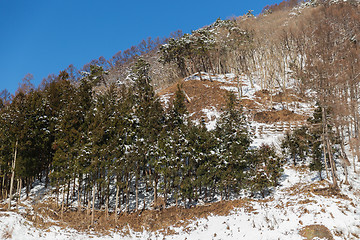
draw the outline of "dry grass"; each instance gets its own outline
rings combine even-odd
[[[124,212],[117,216],[116,223],[114,213],[110,213],[109,217],[107,218],[104,211],[95,211],[95,221],[94,226],[90,226],[91,216],[88,216],[85,209],[79,212],[74,209],[66,208],[61,221],[60,207],[56,207],[54,203],[49,202],[38,204],[34,207],[34,215],[29,213],[22,215],[30,221],[34,222],[35,226],[39,228],[46,229],[54,225],[65,228],[70,227],[82,232],[86,232],[90,228],[100,234],[107,234],[112,230],[117,229],[121,229],[125,235],[129,228],[135,231],[142,231],[145,229],[149,231],[160,231],[165,234],[173,234],[170,230],[171,226],[179,227],[181,226],[185,227],[193,220],[199,218],[206,218],[211,215],[217,215],[224,216],[229,214],[234,208],[242,208],[249,212],[254,211],[250,200],[245,199],[230,201],[223,201],[210,204],[203,206],[198,206],[187,209],[180,207],[172,207],[162,210],[147,210],[128,213]]]
[[[191,100],[191,102],[187,102],[186,105],[192,120],[203,118],[207,121],[214,119],[207,119],[206,115],[202,111],[204,108],[215,107],[219,112],[223,111],[226,105],[226,94],[229,92],[222,87],[236,87],[237,85],[235,81],[226,83],[206,80],[206,81],[193,80],[191,81],[181,81],[159,92],[160,95],[172,94],[170,98],[170,104],[173,100],[179,83],[185,92]],[[270,95],[268,91],[264,90],[255,92],[256,99],[255,100],[244,98],[240,102],[238,107],[242,106],[254,116],[254,121],[265,123],[272,123],[282,121],[290,122],[295,121],[303,121],[307,119],[307,117],[292,112],[288,110],[272,111],[274,110],[265,111],[261,111],[258,109],[270,108]],[[286,94],[282,93],[279,93],[272,98],[273,102],[283,103],[286,102],[290,103],[296,101],[301,102],[303,98],[296,96],[293,90],[287,90]]]
[[[8,228],[5,228],[1,236],[1,239],[11,239],[12,237],[14,228],[12,228],[8,226],[6,227]]]
[[[185,92],[192,101],[186,103],[189,113],[192,114],[192,119],[199,119],[205,116],[201,110],[207,107],[213,106],[221,110],[225,106],[226,100],[223,96],[226,96],[227,90],[219,88],[222,86],[231,86],[231,84],[226,84],[214,81],[204,81],[195,80],[191,81],[183,81],[179,82]],[[165,89],[160,92],[159,95],[163,95],[177,92],[177,84],[175,84]],[[170,102],[172,102],[175,96],[174,94],[170,97]]]
[[[86,232],[90,229],[99,234],[108,234],[112,231],[117,230],[126,236],[130,230],[140,232],[145,229],[152,232],[158,231],[165,235],[174,234],[173,227],[182,227],[186,228],[192,220],[203,218],[207,218],[211,215],[225,216],[229,214],[232,210],[240,208],[252,214],[258,214],[253,207],[254,200],[265,207],[274,200],[273,197],[261,200],[242,199],[231,201],[222,201],[201,206],[193,207],[189,209],[173,207],[161,210],[150,210],[138,211],[129,213],[123,212],[118,215],[116,221],[114,213],[110,213],[107,218],[104,211],[95,211],[95,222],[93,226],[90,226],[91,219],[91,215],[87,215],[87,211],[84,207],[79,211],[75,208],[66,208],[61,220],[61,208],[51,201],[43,202],[32,206],[34,211],[28,210],[27,214],[22,214],[26,219],[33,222],[35,227],[42,229],[46,229],[55,225],[64,228],[72,228],[82,232]],[[285,190],[291,195],[311,196],[314,194],[331,197],[339,198],[340,201],[347,197],[335,192],[334,192],[327,186],[329,182],[323,181],[310,184],[298,184]],[[291,206],[300,205],[301,214],[310,213],[305,204],[317,204],[316,200],[300,200],[298,201],[288,202],[285,204],[280,202],[276,207],[282,209]],[[12,233],[12,229],[8,228],[3,234],[2,239],[6,239],[11,238]],[[306,172],[306,168],[296,167],[302,170]],[[311,230],[303,230],[305,232]]]
[[[287,110],[283,109],[285,110],[274,111],[276,110],[270,111],[266,111],[258,112],[254,114],[254,121],[265,123],[285,122],[299,121],[303,121],[307,119],[307,117],[295,113],[291,111]]]

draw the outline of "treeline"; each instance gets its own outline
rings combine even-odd
[[[100,66],[90,66],[90,72],[84,75],[79,82],[73,82],[66,71],[62,71],[57,78],[47,84],[41,89],[35,89],[28,83],[24,83],[12,100],[1,105],[0,112],[0,186],[2,199],[11,196],[16,186],[11,181],[18,181],[17,187],[26,186],[27,194],[36,179],[56,187],[56,193],[62,195],[64,205],[78,200],[78,207],[87,206],[90,202],[98,207],[104,206],[109,209],[109,199],[117,199],[111,207],[117,210],[120,205],[129,210],[129,199],[135,196],[136,210],[152,201],[157,202],[157,197],[161,195],[165,204],[172,203],[190,206],[200,200],[211,201],[216,194],[225,199],[243,189],[264,195],[270,187],[277,185],[282,169],[282,162],[272,147],[263,146],[257,150],[250,150],[251,137],[247,131],[246,121],[233,94],[229,94],[227,106],[214,131],[208,131],[203,123],[197,126],[188,120],[184,94],[179,86],[170,109],[164,110],[152,87],[149,75],[150,65],[141,58],[133,65],[130,77],[132,84],[128,86],[112,84],[102,91],[95,91],[107,74]],[[139,195],[144,196],[140,203]]]
[[[295,0],[285,0],[279,3],[280,4],[267,5],[263,8],[261,13],[263,14],[267,14],[272,13],[278,11],[282,11],[291,9],[299,5],[300,2],[316,2],[314,1],[313,1]]]

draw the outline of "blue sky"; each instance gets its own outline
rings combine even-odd
[[[211,23],[219,17],[223,19],[228,17],[243,15],[251,8],[257,14],[268,4],[279,3],[279,0],[262,0],[256,1],[228,0],[218,1],[206,0],[193,1],[188,0],[176,1],[152,0],[154,1],[92,0],[0,0],[0,91],[6,89],[13,93],[18,89],[18,84],[27,73],[34,74],[34,82],[36,86],[51,73],[57,74],[71,64],[78,68],[89,62],[103,55],[107,60],[120,50],[124,50],[148,37],[164,37],[179,29],[186,33]]]

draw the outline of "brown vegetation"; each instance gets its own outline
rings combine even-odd
[[[14,228],[10,226],[7,226],[7,227],[2,234],[1,239],[12,239],[13,232]]]
[[[208,120],[202,110],[211,107],[215,107],[220,113],[226,105],[226,95],[228,91],[223,88],[226,87],[235,87],[237,86],[236,82],[232,82],[226,83],[214,81],[204,81],[192,80],[190,81],[181,81],[159,92],[159,95],[165,95],[170,94],[170,102],[172,102],[178,85],[179,84],[187,95],[192,100],[186,102],[187,108],[192,120],[196,120],[204,117],[206,121]],[[253,120],[258,122],[265,123],[285,122],[302,121],[306,120],[308,118],[285,109],[278,111],[271,110],[267,111],[258,111],[261,109],[271,108],[271,100],[269,91],[265,90],[255,92],[256,99],[249,99],[245,97],[241,99],[239,106],[242,106],[254,116]],[[294,102],[301,102],[306,100],[297,96],[293,90],[287,89],[285,94],[282,92],[276,94],[272,97],[272,101],[275,102],[284,104]]]
[[[192,119],[199,119],[205,115],[201,110],[212,106],[220,110],[225,106],[226,102],[226,96],[227,90],[221,88],[221,86],[235,86],[235,84],[229,83],[223,83],[215,81],[203,81],[194,80],[190,81],[180,81],[179,83],[184,91],[188,96],[191,100],[191,102],[186,102],[187,108]],[[173,85],[161,91],[158,95],[163,95],[172,93],[175,93],[177,89],[177,84],[173,84]],[[173,102],[174,94],[170,97],[170,102]]]
[[[300,235],[304,237],[307,240],[318,239],[318,238],[322,239],[333,240],[334,239],[332,234],[328,228],[323,225],[307,225],[309,226],[305,226],[300,232]]]
[[[258,112],[254,114],[254,121],[260,122],[263,123],[285,122],[298,121],[304,121],[308,117],[300,115],[288,110],[284,109],[285,110],[274,111],[276,110],[270,111],[266,111]]]
[[[24,215],[28,220],[34,222],[35,226],[46,229],[53,225],[64,227],[70,227],[80,231],[86,231],[90,228],[101,234],[107,234],[110,230],[119,229],[125,234],[128,227],[135,231],[143,231],[143,229],[153,232],[159,230],[167,234],[174,233],[169,231],[170,226],[180,227],[188,225],[190,221],[199,218],[205,218],[211,215],[218,215],[223,216],[228,214],[235,208],[242,208],[249,212],[253,211],[252,205],[250,200],[245,199],[241,200],[227,201],[222,201],[202,206],[198,206],[187,209],[179,207],[172,207],[161,210],[146,210],[133,212],[129,213],[123,212],[118,215],[118,219],[116,223],[113,216],[112,212],[107,218],[105,212],[101,211],[95,211],[94,220],[94,225],[91,227],[91,216],[87,215],[85,208],[80,213],[74,208],[66,208],[61,222],[60,209],[54,202],[49,202],[38,204],[34,206],[35,215],[29,213]],[[50,219],[56,221],[49,221]]]

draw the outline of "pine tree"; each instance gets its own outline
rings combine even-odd
[[[135,172],[136,210],[138,207],[138,187],[140,179],[144,179],[146,182],[147,173],[152,170],[150,165],[151,160],[154,156],[154,146],[156,145],[158,134],[161,132],[162,110],[161,104],[156,96],[151,84],[150,71],[150,65],[140,57],[133,67],[130,77],[134,83],[133,89],[134,97],[134,113],[136,117],[135,139],[134,144],[132,147],[132,152],[131,157],[133,161]]]
[[[318,171],[320,179],[322,179],[322,177],[321,173],[324,168],[325,164],[328,164],[324,162],[323,161],[323,148],[326,146],[323,146],[322,137],[323,130],[322,121],[322,111],[320,107],[319,107],[314,110],[313,117],[308,119],[308,121],[311,125],[311,128],[309,130],[310,143],[311,151],[311,158],[310,169],[313,171]]]
[[[208,191],[211,187],[213,183],[216,169],[216,142],[213,133],[207,130],[203,120],[200,125],[190,125],[189,130],[187,136],[189,142],[188,145],[188,173],[187,177],[189,182],[187,189],[188,189],[186,197],[190,199],[193,198],[197,199],[201,198],[204,193],[204,199],[208,200]],[[202,190],[205,189],[205,192]]]
[[[8,188],[8,183],[9,177],[11,173],[11,164],[13,156],[12,140],[12,132],[10,132],[11,124],[12,120],[10,114],[10,106],[8,105],[0,109],[0,172],[1,180],[0,185],[1,193],[1,198],[5,198]]]
[[[58,90],[61,92],[60,99],[52,99],[54,101],[58,101],[59,105],[55,102],[55,106],[59,108],[56,119],[53,124],[55,124],[54,128],[55,136],[53,147],[54,153],[52,165],[53,170],[50,176],[53,182],[58,188],[61,184],[64,192],[65,184],[67,184],[67,202],[69,198],[70,184],[72,179],[78,176],[79,166],[77,160],[79,152],[78,151],[79,147],[78,142],[81,137],[80,133],[81,117],[79,109],[80,106],[77,100],[77,93],[75,88],[71,84],[66,73],[64,72],[59,75],[58,84],[57,82]]]
[[[184,181],[184,174],[187,158],[186,159],[188,142],[186,134],[187,125],[187,111],[185,103],[185,97],[183,92],[179,86],[175,94],[175,98],[171,107],[171,108],[165,116],[164,125],[158,139],[158,160],[154,166],[159,170],[164,181],[160,184],[163,191],[165,203],[167,202],[168,194],[171,192],[177,204],[181,194],[181,183],[184,190],[188,186]]]
[[[272,146],[266,145],[262,145],[259,149],[255,150],[251,157],[252,160],[250,166],[250,172],[249,183],[250,187],[253,192],[260,192],[264,198],[267,191],[268,193],[269,188],[277,186],[283,171],[283,162],[281,158],[276,155],[275,148]]]
[[[247,167],[246,156],[248,152],[251,141],[248,133],[244,116],[241,111],[237,109],[237,100],[235,94],[231,92],[228,95],[226,108],[218,122],[216,130],[216,135],[219,142],[219,169],[216,176],[220,179],[219,184],[219,190],[227,196],[229,189],[236,190],[244,187],[246,175],[245,170]]]
[[[299,161],[304,162],[306,158],[309,154],[310,153],[309,144],[309,140],[310,136],[308,134],[308,128],[304,126],[303,127],[296,129],[292,132],[287,132],[281,144],[281,146],[285,154],[289,154],[293,161],[294,167],[298,162]]]

